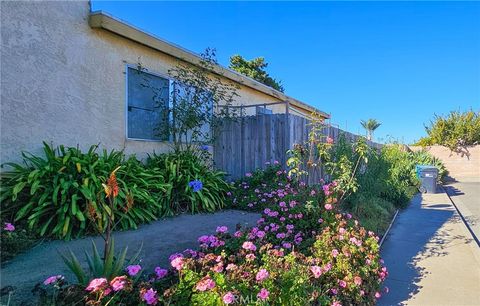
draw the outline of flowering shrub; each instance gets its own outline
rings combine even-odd
[[[262,173],[253,173],[245,178],[244,183],[254,185],[242,190],[254,189],[250,194],[237,188],[238,193],[229,195],[233,205],[247,205],[253,203],[252,209],[261,210],[261,215],[255,227],[230,229],[221,225],[217,227],[215,234],[200,236],[198,250],[189,250],[170,256],[170,267],[157,267],[149,273],[137,265],[127,267],[124,274],[111,279],[94,279],[86,286],[75,285],[70,286],[81,290],[61,290],[61,294],[76,293],[87,303],[97,305],[114,304],[137,305],[209,305],[236,304],[259,305],[263,304],[280,305],[372,305],[381,294],[381,283],[388,274],[379,256],[378,238],[374,233],[363,229],[351,215],[340,212],[337,199],[340,193],[337,182],[332,182],[317,189],[291,182],[285,173],[273,166],[266,171],[275,174],[275,179],[267,184],[255,181]]]

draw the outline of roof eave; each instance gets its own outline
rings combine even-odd
[[[114,17],[101,11],[95,11],[90,14],[89,19],[89,25],[93,28],[103,29],[121,36],[146,46],[194,65],[199,65],[201,60],[200,56],[186,49],[172,43],[166,41],[152,34],[148,33],[133,26],[124,21]],[[283,93],[265,85],[253,79],[219,65],[215,65],[212,70],[213,73],[220,75],[235,82],[287,102],[300,108],[310,112],[316,112],[329,119],[330,115],[321,111],[316,108],[298,100],[288,96]]]

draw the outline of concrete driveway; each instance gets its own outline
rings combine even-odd
[[[480,239],[480,177],[477,181],[470,180],[468,181],[456,182],[450,183],[444,186],[448,194],[457,207],[460,212],[463,216],[471,230],[474,234],[477,241],[477,243]]]

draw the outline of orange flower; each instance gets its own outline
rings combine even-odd
[[[110,176],[107,181],[107,184],[102,184],[104,188],[105,194],[106,192],[106,197],[110,197],[113,196],[114,198],[118,196],[119,190],[119,188],[115,173],[120,167],[119,165],[110,175]]]

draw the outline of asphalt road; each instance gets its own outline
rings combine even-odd
[[[465,219],[470,228],[475,235],[478,242],[480,239],[480,181],[476,182],[460,182],[450,183],[444,186],[447,192]]]

